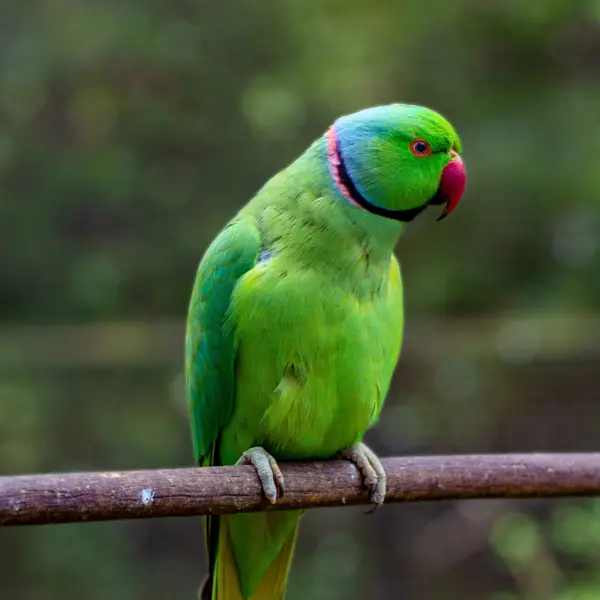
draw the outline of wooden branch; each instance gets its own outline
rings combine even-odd
[[[286,494],[272,507],[263,500],[255,471],[252,466],[95,473],[53,474],[0,477],[0,525],[16,525],[234,513],[264,510],[281,510],[357,504],[365,504],[369,501],[356,468],[346,461],[282,464],[286,487]],[[382,461],[388,475],[387,502],[421,501],[481,498],[520,498],[600,495],[600,453],[584,454],[549,454],[418,457],[388,458]]]

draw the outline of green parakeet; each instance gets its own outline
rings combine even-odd
[[[274,503],[285,485],[276,460],[321,460],[342,456],[358,466],[375,505],[384,502],[386,475],[376,455],[360,441],[367,430],[377,422],[400,351],[403,326],[403,305],[400,269],[392,251],[405,225],[431,204],[445,204],[442,217],[452,212],[461,199],[466,180],[459,138],[451,125],[439,114],[423,107],[392,104],[341,117],[296,160],[269,181],[215,238],[199,264],[189,308],[186,338],[186,375],[195,458],[199,466],[250,463],[256,467],[266,498]],[[283,599],[301,511],[256,513],[206,518],[205,530],[210,573],[202,592],[203,600],[276,600]]]

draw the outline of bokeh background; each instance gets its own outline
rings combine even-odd
[[[408,324],[403,357],[379,425],[367,438],[380,454],[536,451],[591,451],[598,448],[600,343],[600,0],[398,2],[390,0],[321,1],[111,0],[7,1],[0,24],[0,474],[180,466],[192,463],[182,379],[183,323],[196,266],[210,239],[266,179],[294,158],[339,115],[371,105],[399,101],[426,104],[448,115],[462,136],[470,180],[461,208],[441,225],[429,213],[410,226],[397,249],[404,271]],[[593,600],[600,598],[600,504],[595,501],[511,501],[391,505],[367,519],[360,508],[314,510],[304,519],[288,599]],[[205,572],[200,518],[19,528],[0,531],[0,598],[12,600],[192,599]]]

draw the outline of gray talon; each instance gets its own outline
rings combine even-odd
[[[353,447],[342,452],[341,456],[354,464],[360,472],[363,478],[363,482],[369,491],[370,500],[374,505],[372,509],[366,513],[371,514],[384,502],[386,491],[386,473],[379,459],[375,453],[361,442]]]
[[[246,465],[251,464],[256,469],[265,497],[272,505],[277,501],[278,491],[280,498],[284,493],[284,481],[283,476],[275,459],[261,447],[253,447],[243,453],[235,465]]]

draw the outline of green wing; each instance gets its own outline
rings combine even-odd
[[[195,459],[198,465],[209,465],[214,463],[214,451],[221,428],[228,422],[233,410],[235,346],[233,327],[226,322],[232,293],[239,279],[256,264],[260,248],[260,235],[253,218],[233,222],[221,232],[209,247],[199,265],[189,307],[186,336],[186,379]]]

